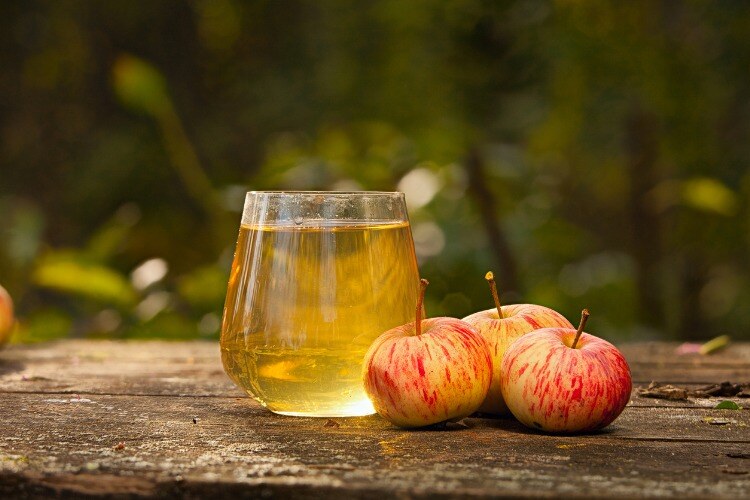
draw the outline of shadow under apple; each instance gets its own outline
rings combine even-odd
[[[524,425],[513,417],[500,417],[494,416],[489,418],[485,417],[477,418],[472,418],[472,420],[478,420],[482,424],[474,424],[484,427],[500,429],[513,434],[542,436],[559,437],[588,436],[605,436],[617,431],[617,426],[611,425],[601,429],[591,431],[569,432],[546,432],[528,427]]]

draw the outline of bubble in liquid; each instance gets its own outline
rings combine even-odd
[[[303,223],[303,218],[299,216],[298,216],[294,218],[293,221],[296,225],[299,225]]]

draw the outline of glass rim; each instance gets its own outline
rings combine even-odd
[[[324,221],[328,220],[372,222],[377,221],[408,222],[408,215],[406,211],[405,193],[398,191],[391,192],[381,191],[310,191],[292,190],[288,191],[275,190],[271,191],[247,191],[242,218],[242,224],[255,223],[262,220],[266,223],[273,221],[273,225],[282,225],[294,222],[295,227],[300,226],[298,220],[307,221]]]
[[[404,192],[398,191],[332,191],[310,190],[252,190],[246,192],[246,195],[303,195],[318,196],[322,195],[329,196],[350,196],[355,195],[366,196],[393,196],[404,195]]]

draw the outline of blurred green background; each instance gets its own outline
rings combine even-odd
[[[405,190],[422,274],[429,279],[427,314],[461,316],[493,305],[483,275],[492,268],[502,288],[504,302],[536,302],[556,308],[575,323],[583,306],[593,310],[588,330],[618,341],[644,338],[705,339],[721,334],[750,340],[749,206],[750,184],[750,3],[739,1],[360,1],[259,1],[209,0],[140,2],[60,0],[0,3],[0,282],[14,296],[20,323],[16,342],[68,337],[125,338],[216,338],[244,193],[248,189]]]

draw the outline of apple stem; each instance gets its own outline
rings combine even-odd
[[[575,349],[578,341],[582,333],[589,316],[591,316],[587,308],[582,310],[581,318],[574,340],[571,346],[572,349]]]
[[[428,285],[429,285],[429,281],[425,279],[420,279],[420,289],[417,302],[416,309],[416,318],[415,327],[416,335],[419,336],[421,335],[421,327],[423,306],[425,291]]]
[[[486,272],[485,279],[488,281],[493,299],[498,312],[499,319],[505,319],[502,312],[500,299],[497,290],[496,283],[494,279],[494,275],[492,271]]]

